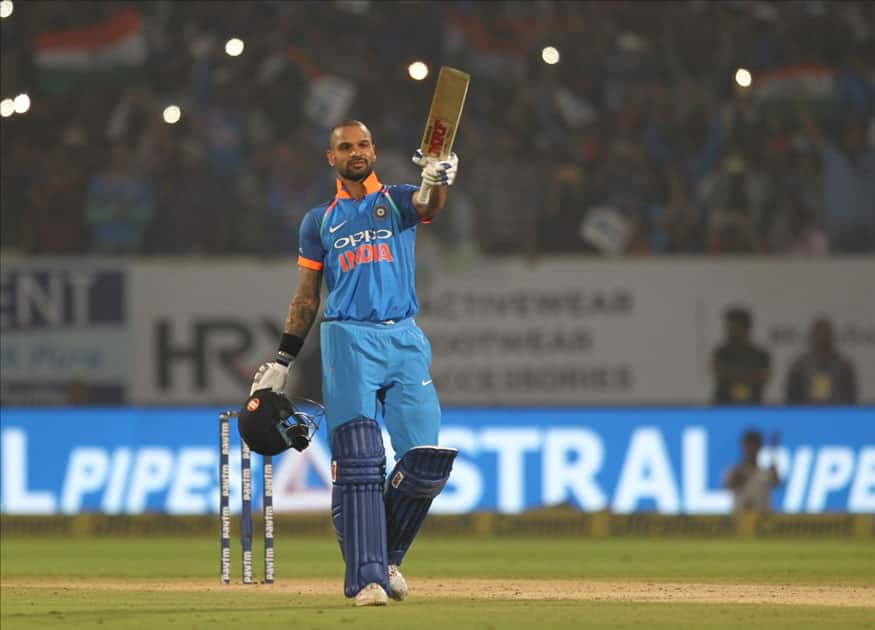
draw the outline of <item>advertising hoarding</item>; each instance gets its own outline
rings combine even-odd
[[[97,403],[102,404],[121,404],[127,400],[129,379],[128,275],[123,269],[114,264],[79,261],[73,264],[60,260],[4,262],[0,280],[0,400],[4,405]]]
[[[436,513],[497,512],[511,514],[563,503],[587,511],[723,514],[731,510],[730,495],[721,487],[725,470],[739,460],[741,433],[750,428],[781,435],[778,449],[761,452],[764,463],[775,460],[782,482],[772,493],[772,509],[788,513],[850,512],[875,514],[875,407],[828,409],[570,409],[526,408],[517,410],[445,408],[440,444],[460,450],[448,485],[432,506]],[[218,409],[81,408],[77,409],[1,409],[2,446],[2,509],[3,513],[53,514],[81,512],[203,514],[218,510]],[[280,512],[330,509],[330,452],[322,428],[306,452],[289,451],[274,459],[274,508]],[[232,426],[232,507],[239,510],[239,438]],[[254,457],[252,478],[258,485],[260,458]],[[395,460],[386,435],[389,468]]]

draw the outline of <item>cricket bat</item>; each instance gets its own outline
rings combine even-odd
[[[442,160],[447,158],[451,152],[463,109],[470,79],[470,74],[444,65],[440,70],[420,148],[423,155],[435,157]],[[427,204],[430,196],[430,187],[424,184],[419,188],[417,201],[421,204]]]

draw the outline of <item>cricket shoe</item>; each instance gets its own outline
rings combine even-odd
[[[409,590],[405,578],[399,570],[397,565],[389,564],[388,569],[389,591],[388,596],[397,601],[403,601],[409,595]]]
[[[380,584],[376,582],[372,582],[361,589],[355,597],[355,606],[383,606],[387,604],[388,598],[386,592]]]

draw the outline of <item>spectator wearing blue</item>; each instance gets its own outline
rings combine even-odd
[[[105,169],[95,174],[89,182],[86,204],[86,218],[91,234],[91,252],[107,254],[129,254],[142,252],[146,233],[154,215],[155,197],[153,188],[149,181],[133,169],[127,146],[119,144],[112,147],[109,163]]]
[[[842,119],[839,142],[834,141],[822,131],[807,109],[800,105],[798,109],[808,139],[819,151],[823,165],[823,183],[826,206],[826,223],[830,239],[830,249],[835,252],[860,253],[875,251],[875,150],[866,144],[866,125],[859,117]]]

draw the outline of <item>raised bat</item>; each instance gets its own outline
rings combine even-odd
[[[446,159],[451,152],[463,109],[471,75],[454,68],[443,66],[440,70],[420,148],[423,155],[437,158],[441,160]],[[419,190],[417,199],[420,204],[427,204],[431,187],[423,184]]]

